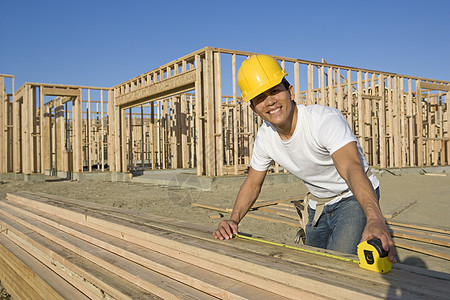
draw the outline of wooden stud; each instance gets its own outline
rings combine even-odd
[[[233,90],[233,103],[234,107],[233,112],[233,125],[232,123],[233,131],[233,154],[234,174],[237,175],[238,173],[238,125],[237,121],[239,110],[238,111],[237,94],[237,85],[236,58],[236,54],[232,54],[232,68]]]
[[[223,164],[224,158],[223,151],[224,145],[223,124],[223,120],[222,93],[222,88],[221,67],[220,52],[214,52],[214,89],[215,93],[214,97],[215,109],[215,130],[214,135],[216,147],[215,150],[216,154],[215,163],[215,175],[219,176],[223,176]]]
[[[380,136],[379,141],[380,163],[380,168],[386,168],[387,164],[386,149],[386,105],[385,82],[385,79],[383,74],[378,75],[379,96],[381,97],[380,104],[380,110],[379,133]]]
[[[198,53],[195,57],[196,83],[195,81],[195,122],[196,132],[195,136],[197,137],[196,142],[197,143],[196,148],[197,170],[197,175],[200,176],[204,174],[204,158],[203,151],[204,147],[203,130],[203,120],[202,122],[203,112],[202,108],[203,104],[202,102],[203,97],[202,88],[202,60]]]
[[[423,154],[423,120],[422,97],[420,85],[421,83],[419,79],[417,79],[416,82],[416,103],[417,107],[416,122],[417,147],[417,154],[418,160],[416,165],[420,167],[423,166],[424,159]]]
[[[7,162],[8,158],[7,153],[8,155],[7,144],[7,102],[6,104],[7,98],[5,92],[4,77],[0,75],[0,140],[2,144],[0,151],[0,173],[7,173]]]

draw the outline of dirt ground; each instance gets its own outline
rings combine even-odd
[[[225,208],[231,208],[240,185],[223,186],[211,191],[200,191],[196,189],[128,182],[62,181],[34,182],[17,180],[1,180],[0,185],[0,201],[4,200],[7,192],[26,191],[37,191],[124,208],[141,211],[210,226],[212,232],[221,219],[211,219],[210,215],[218,213],[210,210],[193,206],[192,203],[198,203]],[[417,174],[404,174],[397,176],[387,172],[377,174],[380,181],[381,203],[382,210],[385,215],[413,201],[418,202],[392,219],[398,222],[410,223],[444,229],[450,229],[449,209],[450,205],[450,176],[429,176]],[[239,228],[241,232],[248,233],[269,240],[296,246],[293,241],[298,229],[289,225],[248,218],[244,218]],[[397,249],[400,262],[406,263],[441,272],[450,273],[450,262],[445,260],[401,249]],[[306,189],[301,182],[295,183],[265,184],[259,199],[268,200],[293,196],[304,195]],[[294,219],[279,219],[295,223]],[[222,218],[227,218],[228,214],[224,213]]]

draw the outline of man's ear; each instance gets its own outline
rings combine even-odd
[[[290,85],[288,90],[289,90],[291,100],[294,101],[295,101],[295,98],[294,89],[292,85]]]

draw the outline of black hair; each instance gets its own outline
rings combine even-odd
[[[281,82],[285,87],[288,91],[290,86],[291,86],[287,79],[285,78],[287,77],[283,77],[282,81]]]

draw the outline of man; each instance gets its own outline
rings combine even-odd
[[[395,247],[385,224],[384,218],[379,207],[378,179],[368,171],[368,166],[360,145],[342,114],[337,109],[318,105],[295,105],[293,88],[285,78],[287,74],[274,58],[264,55],[254,55],[243,62],[238,73],[238,83],[242,93],[243,100],[250,103],[252,110],[265,121],[258,131],[255,141],[248,175],[241,187],[237,197],[229,220],[222,220],[213,234],[216,239],[231,239],[238,231],[238,224],[253,205],[259,194],[268,168],[273,160],[303,181],[313,197],[309,203],[308,211],[309,219],[306,228],[306,245],[324,248],[342,252],[356,254],[357,243],[375,237],[380,239],[391,261],[395,263]]]

